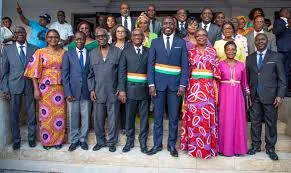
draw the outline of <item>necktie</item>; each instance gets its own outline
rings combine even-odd
[[[126,29],[130,29],[128,27],[127,17],[124,17],[124,26]]]
[[[151,28],[151,32],[154,32],[155,30],[155,24],[154,20],[151,20],[150,26]]]
[[[167,39],[166,47],[167,51],[169,57],[170,54],[170,39],[169,41],[170,37],[169,36],[166,37]]]
[[[257,63],[258,69],[260,69],[262,67],[263,63],[263,54],[261,52],[259,55],[258,65]]]
[[[84,66],[84,58],[82,53],[84,52],[81,50],[79,51],[80,55],[79,59],[82,70]]]
[[[207,29],[207,25],[204,25],[204,31],[205,29],[208,33]]]
[[[180,24],[180,28],[181,30],[185,30],[184,23],[181,22]]]
[[[139,48],[137,48],[137,54],[140,61],[141,59],[141,49]]]
[[[23,45],[19,46],[20,48],[20,56],[19,54],[21,62],[24,64],[25,62],[25,54],[23,48],[25,47]]]

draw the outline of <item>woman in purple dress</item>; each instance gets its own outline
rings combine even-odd
[[[219,89],[219,121],[218,119],[219,129],[218,131],[219,135],[219,153],[226,156],[243,155],[247,153],[247,146],[246,123],[246,114],[244,97],[244,93],[248,95],[249,93],[249,88],[247,82],[246,75],[246,71],[245,64],[235,59],[237,48],[236,44],[232,41],[230,41],[225,44],[224,48],[227,58],[219,63],[219,68],[221,72],[221,79]]]

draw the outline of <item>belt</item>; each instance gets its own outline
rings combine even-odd
[[[235,84],[239,84],[242,82],[232,79],[230,80],[224,80],[219,82],[224,83],[228,83],[232,85],[233,87]]]
[[[139,83],[147,83],[147,74],[131,73],[127,73],[127,80],[128,82]]]
[[[181,71],[181,67],[177,66],[168,65],[156,63],[155,66],[155,72],[166,74],[170,75],[174,75],[175,76],[180,75]]]
[[[193,69],[191,73],[192,78],[204,78],[209,79],[213,78],[213,72],[211,70],[201,69]]]

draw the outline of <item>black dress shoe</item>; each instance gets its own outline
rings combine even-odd
[[[276,151],[266,150],[266,154],[268,154],[271,160],[275,160],[273,161],[279,160],[278,155],[274,152]]]
[[[154,146],[153,148],[149,150],[146,154],[149,155],[153,155],[162,150],[162,147],[161,146],[159,147]]]
[[[133,142],[129,143],[127,142],[125,146],[123,147],[122,152],[129,152],[131,148],[135,147],[134,146]]]
[[[247,154],[249,155],[253,155],[257,153],[257,152],[261,152],[261,149],[256,147],[252,147],[252,148],[248,150]]]
[[[20,142],[13,143],[13,147],[12,145],[13,150],[19,150],[21,145],[21,142]]]
[[[72,143],[69,147],[68,151],[72,151],[77,150],[75,149],[79,146],[79,142],[75,142],[77,143]]]
[[[80,145],[83,150],[88,150],[88,144],[85,142],[80,142]]]
[[[93,151],[97,151],[104,147],[106,147],[106,145],[105,144],[101,145],[97,143],[93,148]]]
[[[59,150],[62,148],[62,144],[58,145],[55,145],[55,147],[58,151]]]
[[[36,141],[34,140],[29,140],[28,144],[29,142],[29,147],[32,147],[30,148],[36,147]]]
[[[178,153],[175,147],[169,147],[168,145],[167,149],[170,153],[170,155],[174,157],[178,157]]]
[[[109,151],[111,152],[115,152],[116,151],[116,147],[114,146],[109,146]]]
[[[46,150],[49,150],[53,147],[49,146],[44,146],[42,147]]]
[[[144,146],[140,148],[140,151],[145,154],[148,152],[148,148],[145,146]]]

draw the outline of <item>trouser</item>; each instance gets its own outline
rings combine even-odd
[[[71,112],[70,119],[71,143],[77,143],[78,141],[83,142],[87,142],[87,138],[89,129],[89,120],[91,112],[91,101],[89,100],[81,100],[79,101],[75,101],[69,102],[69,108],[71,109],[70,114]],[[81,127],[80,125],[81,122]]]
[[[10,119],[13,142],[16,143],[21,141],[20,130],[19,123],[20,125],[19,119],[20,121],[20,109],[22,97],[24,96],[26,109],[28,117],[27,119],[28,129],[28,140],[35,140],[36,134],[36,113],[34,95],[31,93],[27,94],[11,94],[10,107]]]
[[[95,108],[94,124],[96,139],[98,144],[101,145],[115,146],[118,140],[118,120],[119,106],[119,102],[115,102],[111,103],[95,103],[96,110]],[[104,129],[105,124],[106,112],[107,114],[107,118],[109,127],[108,134],[108,139],[106,144],[105,131],[105,127]]]

